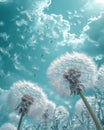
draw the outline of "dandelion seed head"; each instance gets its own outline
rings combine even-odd
[[[47,121],[47,122],[51,120],[53,117],[56,106],[55,103],[54,103],[51,101],[47,101],[45,110],[44,111],[41,118],[42,121]]]
[[[16,109],[21,102],[23,103],[23,106],[25,106],[25,105],[28,106],[30,105],[29,110],[27,110],[27,115],[28,115],[34,118],[38,118],[38,116],[40,116],[42,112],[45,108],[45,105],[46,101],[44,100],[47,100],[47,97],[42,90],[37,84],[26,81],[19,81],[15,83],[14,83],[10,90],[10,92],[8,96],[8,102],[9,106],[13,109]],[[25,100],[26,102],[23,101]],[[24,107],[23,108],[24,111]]]
[[[63,76],[68,70],[72,68],[77,70],[81,73],[81,77],[80,74],[78,74],[80,78],[81,83],[86,87],[84,88],[89,88],[94,86],[95,84],[96,79],[97,81],[97,71],[96,66],[92,59],[84,54],[76,53],[71,53],[73,54],[67,53],[63,55],[58,58],[51,63],[47,71],[47,75],[49,79],[50,82],[57,92],[62,96],[70,96],[71,92],[69,88],[70,87],[69,84],[65,78],[63,78]]]

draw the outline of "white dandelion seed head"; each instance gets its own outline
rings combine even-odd
[[[95,84],[96,79],[97,81],[97,71],[96,71],[97,69],[95,64],[92,59],[84,54],[76,53],[71,53],[73,54],[67,53],[63,55],[52,62],[49,67],[47,71],[47,75],[49,79],[50,82],[57,92],[62,96],[70,96],[69,82],[64,78],[63,79],[63,74],[69,70],[70,69],[76,69],[80,71],[81,72],[81,76],[80,79],[81,83],[85,86],[85,88],[93,87]]]
[[[3,124],[0,128],[0,130],[17,130],[17,129],[13,124],[9,123],[7,123]]]
[[[76,103],[75,107],[75,111],[77,115],[81,115],[82,113],[82,111],[87,111],[88,114],[87,108],[86,108],[84,103],[83,103],[82,99],[79,99]],[[92,107],[95,103],[95,97],[91,96],[85,98],[87,99],[87,100]]]
[[[27,114],[28,115],[34,118],[38,118],[36,117],[39,116],[45,108],[45,103],[46,101],[44,100],[47,100],[47,97],[39,86],[38,88],[38,85],[27,81],[19,81],[15,83],[14,83],[10,90],[10,92],[8,96],[8,102],[9,106],[13,109],[17,109],[16,108],[21,102],[21,98],[24,97],[22,96],[26,94],[32,97],[34,100],[33,104],[31,105],[29,110]]]
[[[56,106],[54,102],[47,100],[46,107],[44,111],[43,112],[41,119],[43,121],[47,121],[47,122],[51,120],[53,117]]]
[[[12,2],[12,0],[0,0],[0,3],[8,3]]]

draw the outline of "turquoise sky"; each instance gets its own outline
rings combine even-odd
[[[58,94],[54,91],[52,87],[49,83],[46,73],[48,67],[53,60],[66,52],[70,53],[75,52],[83,53],[93,58],[98,68],[104,64],[104,0],[13,0],[0,0],[0,88],[4,91],[9,90],[14,82],[21,80],[25,80],[37,83],[40,85],[49,98],[58,104],[63,104],[67,106],[71,103],[67,104],[65,99],[61,99]],[[73,103],[76,99],[76,96],[72,101],[72,96],[69,101]]]

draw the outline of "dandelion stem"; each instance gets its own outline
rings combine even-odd
[[[17,130],[20,130],[21,125],[24,114],[22,113],[20,118]]]
[[[81,90],[79,93],[79,94],[83,101],[88,110],[91,115],[92,118],[95,123],[97,130],[103,130],[101,125],[98,119],[90,105],[85,97],[82,92]]]

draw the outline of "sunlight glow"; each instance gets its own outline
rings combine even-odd
[[[100,4],[104,3],[104,0],[95,0],[96,3],[102,3]]]

